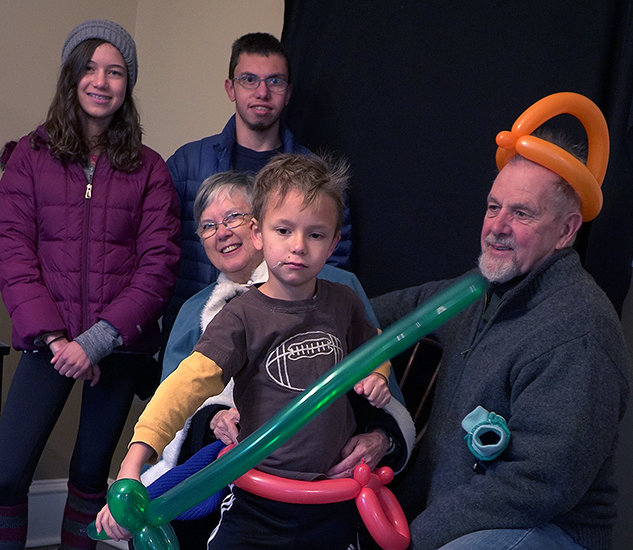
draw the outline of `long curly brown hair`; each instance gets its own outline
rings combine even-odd
[[[74,49],[61,69],[56,92],[48,112],[44,126],[48,135],[48,146],[52,156],[65,162],[77,162],[84,166],[88,164],[91,145],[95,146],[108,156],[113,168],[130,173],[140,166],[142,157],[142,131],[139,115],[134,103],[131,92],[128,87],[122,106],[116,111],[107,130],[98,136],[96,143],[90,145],[84,133],[80,115],[81,109],[77,96],[77,87],[96,48],[106,42],[99,39],[90,39],[81,43]],[[30,137],[31,146],[38,150],[42,140],[33,131]]]

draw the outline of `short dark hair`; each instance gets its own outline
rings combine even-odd
[[[233,79],[235,75],[235,70],[241,53],[256,54],[266,56],[273,54],[277,54],[282,56],[286,62],[288,83],[290,80],[290,60],[287,52],[278,39],[272,35],[267,33],[256,32],[246,34],[237,39],[233,42],[228,73],[229,79]]]
[[[336,208],[336,232],[341,229],[344,215],[345,203],[345,193],[349,180],[349,165],[345,160],[322,157],[314,154],[308,155],[283,153],[275,156],[256,175],[253,193],[252,210],[252,215],[261,223],[268,207],[271,196],[276,193],[281,202],[290,190],[296,190],[303,194],[305,206],[310,205],[322,195],[332,198]]]

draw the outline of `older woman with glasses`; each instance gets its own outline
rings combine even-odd
[[[218,280],[190,298],[180,309],[168,341],[163,362],[163,379],[169,375],[192,350],[207,325],[229,300],[246,291],[252,286],[267,281],[268,275],[262,252],[255,249],[250,238],[250,220],[252,177],[239,172],[229,171],[213,175],[201,184],[194,203],[194,215],[198,234],[209,260],[220,272]],[[385,410],[368,407],[362,412],[357,412],[357,424],[362,432],[352,438],[346,447],[348,455],[328,473],[333,477],[349,477],[353,468],[363,457],[372,468],[380,463],[390,465],[396,472],[403,468],[411,452],[415,435],[412,421],[403,405],[401,393],[391,382],[390,387],[394,398]],[[237,442],[239,412],[233,407],[231,382],[221,395],[209,398],[165,450],[161,462],[143,474],[142,480],[146,486],[177,464],[181,464],[197,451],[217,438],[228,444]],[[212,514],[197,520],[172,522],[182,548],[206,548],[206,540],[220,517]],[[370,320],[377,326],[377,321],[359,281],[353,274],[326,264],[319,277],[348,285],[359,294],[365,303]]]

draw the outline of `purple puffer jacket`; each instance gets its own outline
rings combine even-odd
[[[176,193],[164,161],[151,149],[143,147],[142,165],[132,173],[113,170],[104,154],[97,161],[90,193],[84,172],[78,164],[67,165],[51,157],[45,144],[47,137],[42,127],[36,131],[43,142],[38,151],[31,148],[28,137],[22,138],[10,157],[0,183],[0,290],[13,324],[12,344],[17,349],[35,349],[34,339],[45,332],[64,330],[72,339],[103,318],[118,330],[128,351],[156,353],[160,340],[158,321],[171,295],[176,278],[180,252],[180,224]]]

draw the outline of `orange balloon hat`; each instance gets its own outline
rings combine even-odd
[[[583,221],[589,221],[595,218],[602,208],[603,200],[601,188],[607,168],[609,153],[609,135],[606,121],[602,113],[595,103],[581,94],[570,92],[560,92],[545,97],[532,105],[519,116],[513,125],[511,131],[502,131],[495,137],[498,148],[496,154],[497,167],[500,171],[514,155],[518,154],[551,170],[559,175],[572,186],[580,198]],[[576,117],[583,125],[588,138],[588,156],[586,165],[571,154],[560,147],[530,134],[548,120],[560,114],[569,114]]]

